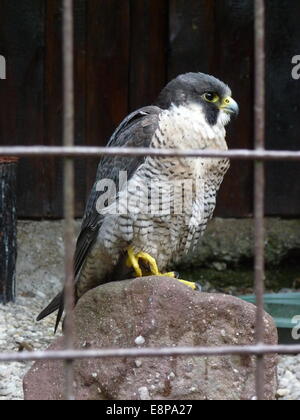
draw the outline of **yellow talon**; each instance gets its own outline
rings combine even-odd
[[[175,272],[170,272],[161,274],[160,275],[167,277],[176,278],[176,276]]]
[[[132,247],[129,247],[127,253],[128,251],[128,257],[126,263],[128,267],[132,267],[135,271],[136,277],[143,277],[143,272],[139,264],[140,259],[144,261],[149,265],[150,273],[147,273],[147,275],[164,276],[173,278],[177,278],[175,272],[163,273],[159,272],[157,264],[155,259],[150,255],[144,252],[139,252],[138,254],[134,254]],[[196,291],[197,287],[195,283],[179,279],[177,280]]]
[[[133,267],[136,275],[136,277],[141,277],[144,275],[139,263],[139,260],[142,260],[146,262],[149,266],[151,275],[160,275],[155,259],[148,254],[144,252],[139,252],[138,254],[134,254],[133,248],[129,247],[127,253],[128,251],[127,266],[129,267]]]
[[[148,254],[143,252],[140,252],[136,255],[137,259],[141,259],[148,263],[150,270],[151,274],[154,275],[161,275],[158,269],[157,264],[155,259]]]
[[[143,275],[141,268],[140,268],[138,260],[132,248],[130,246],[128,249],[128,254],[127,265],[134,268],[136,275],[136,277],[142,277]]]
[[[174,278],[183,284],[193,289],[193,290],[197,290],[197,286],[194,282],[190,282],[185,280],[179,279],[176,277],[176,273],[174,272],[170,272],[161,274],[160,275],[168,277],[170,277]]]
[[[193,289],[194,290],[198,289],[197,288],[196,284],[193,282],[186,281],[184,280],[178,279],[178,281]]]

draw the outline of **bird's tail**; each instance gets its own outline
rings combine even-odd
[[[40,321],[48,316],[58,310],[55,327],[55,334],[56,332],[64,310],[64,292],[62,291],[57,295],[45,309],[41,312],[37,318],[37,321]]]

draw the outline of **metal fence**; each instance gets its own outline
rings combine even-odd
[[[264,356],[268,354],[295,354],[300,353],[300,345],[285,346],[281,345],[272,346],[264,344],[264,323],[263,319],[264,303],[264,240],[265,236],[264,219],[265,175],[265,160],[279,160],[300,161],[300,152],[278,151],[266,151],[264,147],[265,142],[265,0],[255,0],[255,150],[234,150],[223,152],[196,150],[167,150],[120,148],[74,147],[74,88],[73,65],[73,0],[64,0],[63,39],[64,83],[64,147],[0,147],[0,155],[4,156],[35,157],[48,156],[64,158],[64,190],[65,228],[65,299],[66,317],[64,334],[65,338],[65,350],[59,351],[43,351],[28,353],[0,353],[0,362],[44,360],[64,360],[66,373],[66,399],[74,400],[73,377],[73,364],[75,359],[119,357],[142,357],[187,356],[256,355],[257,359],[256,382],[256,395],[258,400],[264,400]],[[256,344],[247,346],[195,347],[105,349],[93,350],[74,350],[73,345],[74,322],[72,312],[74,299],[73,292],[74,273],[73,268],[73,260],[75,244],[74,219],[74,157],[97,157],[102,155],[139,156],[208,157],[225,157],[232,159],[253,160],[255,164],[255,192],[254,196],[255,206],[255,268],[255,289],[257,306],[256,327]]]

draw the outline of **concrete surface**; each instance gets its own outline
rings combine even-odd
[[[63,258],[64,254],[63,235],[63,221],[18,221],[18,251],[17,274],[17,286],[19,295],[34,294],[43,298],[47,297],[52,298],[60,288],[64,275]],[[253,258],[253,221],[249,219],[236,220],[230,219],[215,219],[210,223],[206,233],[194,254],[187,257],[181,267],[186,271],[194,267],[207,267],[215,272],[225,272],[228,267],[241,268]],[[267,264],[272,267],[277,267],[288,258],[299,259],[300,253],[300,220],[267,219],[266,257]],[[80,222],[76,221],[76,229],[80,228]]]

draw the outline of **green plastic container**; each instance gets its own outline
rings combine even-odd
[[[300,320],[295,319],[296,316],[300,317],[300,293],[279,293],[277,294],[268,294],[264,295],[265,303],[265,310],[273,317],[279,332],[279,341],[282,343],[298,344],[300,340],[295,340],[292,335],[292,331],[297,325],[300,325]],[[256,299],[254,295],[248,296],[240,296],[240,298],[246,301],[254,304],[256,303]]]

